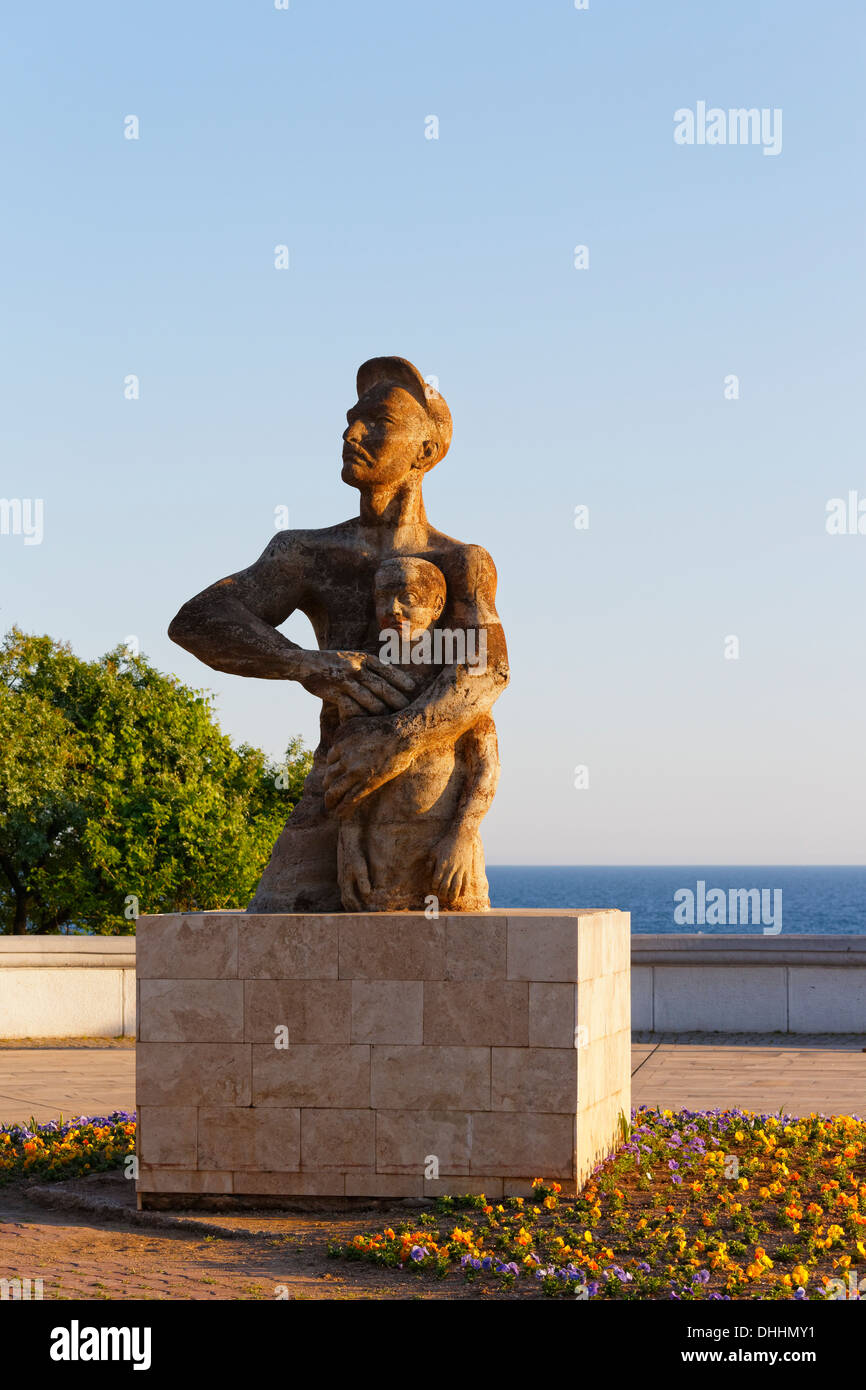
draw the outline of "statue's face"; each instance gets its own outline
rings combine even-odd
[[[436,461],[438,446],[430,441],[431,427],[425,411],[409,393],[398,387],[383,386],[370,391],[347,412],[348,425],[344,433],[342,479],[349,484],[360,488],[400,483],[415,468],[427,469]]]
[[[377,619],[380,630],[395,630],[401,633],[403,624],[408,624],[410,638],[430,629],[440,615],[443,607],[443,599],[410,562],[398,569],[396,565],[391,565],[380,571],[376,578],[374,598]]]

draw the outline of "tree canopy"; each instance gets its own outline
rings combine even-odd
[[[0,648],[0,931],[52,933],[71,925],[96,933],[133,933],[137,914],[243,907],[248,903],[277,837],[299,796],[313,757],[296,738],[289,744],[284,765],[275,763],[256,747],[233,744],[216,723],[211,694],[191,688],[120,646],[94,662],[78,659],[68,644],[11,629]]]

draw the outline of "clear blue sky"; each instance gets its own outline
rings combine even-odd
[[[213,674],[167,640],[166,626],[184,599],[260,554],[282,503],[296,526],[324,526],[353,514],[358,497],[340,482],[339,444],[359,362],[393,352],[437,375],[456,422],[452,452],[427,481],[427,511],[441,530],[487,547],[495,559],[514,679],[496,708],[504,776],[484,833],[490,863],[866,863],[865,536],[827,536],[825,502],[866,486],[864,459],[864,8],[854,1],[611,2],[444,0],[434,5],[357,0],[180,4],[145,5],[40,3],[7,14],[1,85],[5,211],[0,238],[6,326],[1,377],[2,495],[45,499],[44,543],[0,535],[0,621],[67,639],[89,658],[133,633],[156,665],[216,691],[224,729],[277,753],[296,732],[315,739],[317,702],[299,687]],[[782,108],[783,150],[675,145],[673,112],[707,106]],[[274,270],[274,245],[290,247],[291,269]],[[573,269],[575,244],[590,246],[589,270]],[[574,790],[574,765],[589,765],[590,789]],[[573,529],[577,503],[590,506],[590,530]],[[740,661],[723,659],[726,635],[740,637]],[[140,376],[141,399],[123,399],[128,373]],[[723,399],[727,374],[740,377],[740,400]],[[140,118],[140,140],[123,138],[128,114]],[[305,642],[311,629],[298,617],[285,630]],[[439,117],[439,140],[425,139],[426,116]]]

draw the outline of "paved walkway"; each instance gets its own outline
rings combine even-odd
[[[115,1110],[133,1110],[135,1093],[134,1076],[135,1054],[132,1047],[105,1048],[44,1047],[20,1049],[0,1048],[0,1124],[25,1121],[33,1117],[41,1123],[61,1115],[67,1118],[83,1115],[106,1115]]]
[[[863,1037],[784,1039],[751,1035],[746,1039],[696,1041],[693,1034],[681,1041],[637,1041],[632,1046],[633,1103],[673,1109],[745,1108],[763,1112],[866,1114],[866,1054]],[[134,1048],[127,1046],[45,1046],[0,1049],[0,1124],[27,1120],[33,1115],[40,1123],[59,1116],[104,1115],[116,1109],[134,1110]]]
[[[812,1113],[866,1115],[866,1053],[862,1049],[863,1039],[849,1040],[838,1038],[828,1042],[803,1044],[789,1040],[758,1043],[634,1043],[632,1047],[632,1103],[679,1109],[741,1108],[766,1113],[786,1112],[797,1116]]]

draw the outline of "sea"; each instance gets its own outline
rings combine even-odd
[[[632,933],[682,934],[790,934],[849,935],[866,934],[866,866],[684,866],[677,867],[487,866],[492,908],[615,908],[630,912]],[[759,890],[747,898],[742,890]]]

